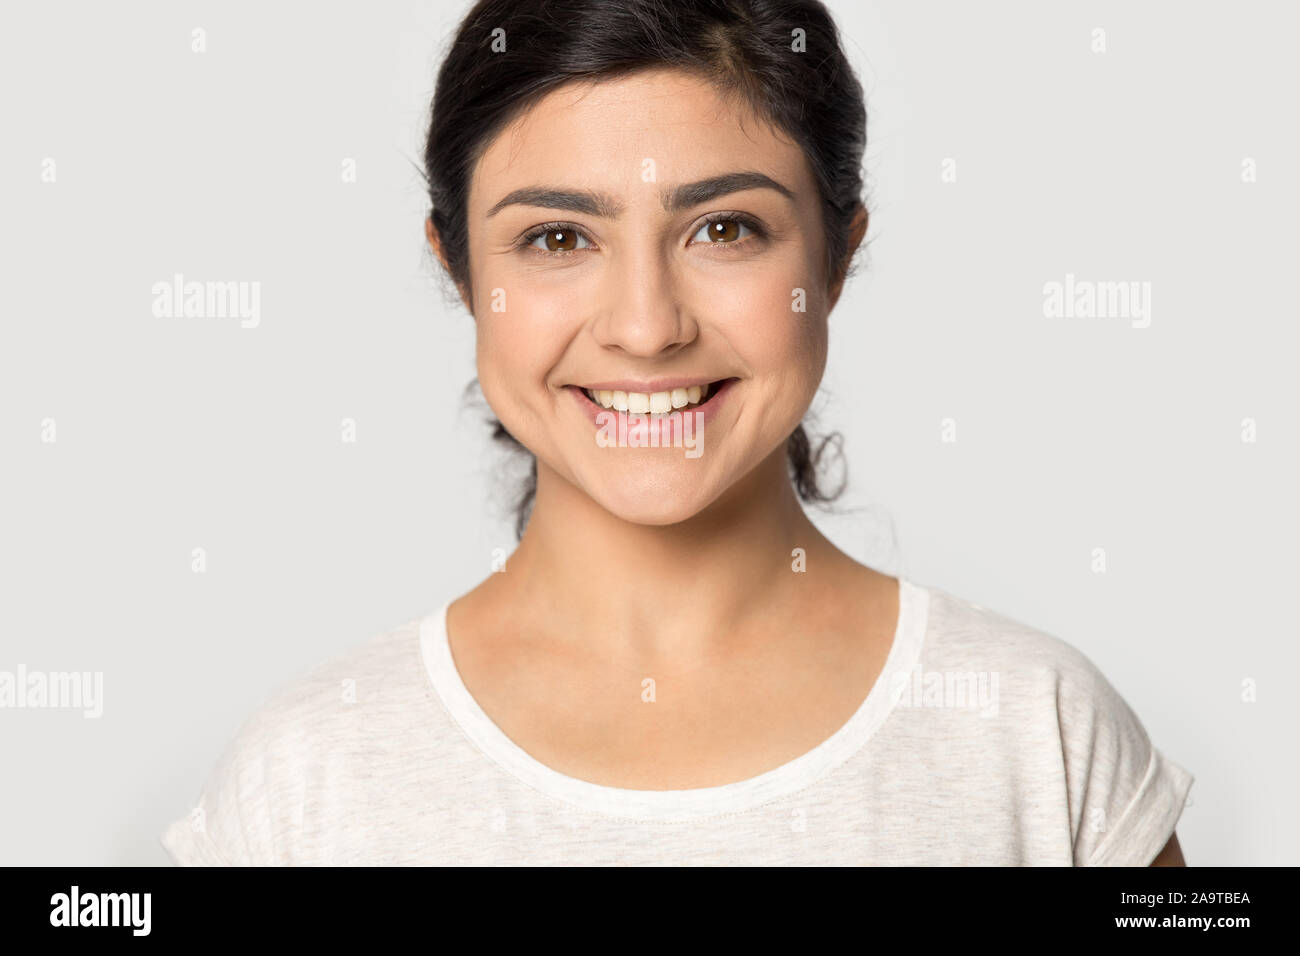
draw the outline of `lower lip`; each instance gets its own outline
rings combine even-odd
[[[596,428],[608,423],[608,419],[598,420],[599,415],[627,416],[629,422],[649,420],[649,430],[657,431],[656,421],[668,417],[675,412],[692,414],[694,423],[706,424],[714,419],[727,401],[731,391],[737,380],[733,378],[724,380],[711,395],[708,401],[699,406],[674,409],[669,413],[639,413],[623,412],[598,405],[588,398],[583,388],[571,385],[565,389],[572,393],[580,408]]]

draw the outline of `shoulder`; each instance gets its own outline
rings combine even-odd
[[[263,754],[281,751],[300,754],[304,745],[325,749],[354,732],[360,718],[372,719],[379,710],[407,705],[424,690],[419,641],[419,617],[376,635],[330,657],[280,686],[240,727],[234,739],[237,749]]]
[[[1052,633],[939,588],[925,587],[928,598],[927,623],[924,652],[929,659],[957,663],[966,661],[1059,675],[1086,683],[1101,678],[1100,671],[1082,651]]]
[[[986,675],[1000,691],[1002,703],[1013,716],[1040,721],[1054,714],[1068,744],[1093,735],[1104,722],[1119,730],[1137,721],[1122,695],[1087,653],[1052,633],[939,588],[925,588],[928,596],[927,621],[917,667],[944,674],[972,673]]]
[[[1076,863],[1147,865],[1171,835],[1193,779],[1190,773],[1166,758],[1153,743],[1136,712],[1092,659],[1080,649],[1051,633],[938,588],[926,588],[928,607],[925,635],[917,666],[923,677],[937,674],[936,686],[953,683],[952,675],[978,675],[991,690],[993,720],[983,722],[980,738],[999,753],[1014,773],[1058,776],[1062,810],[1069,816]],[[937,724],[938,732],[949,733],[953,725]]]
[[[918,662],[922,668],[942,672],[972,672],[994,676],[1012,706],[1034,707],[1049,703],[1064,717],[1085,718],[1089,714],[1122,714],[1128,707],[1112,683],[1088,654],[1053,633],[939,588],[927,587],[927,620]]]
[[[286,829],[300,824],[304,806],[315,797],[308,791],[326,781],[363,779],[382,753],[373,743],[399,728],[401,721],[413,719],[429,695],[420,652],[420,618],[415,618],[333,655],[280,686],[238,726],[209,775],[197,804],[186,818],[171,822],[161,841],[176,863],[246,864],[284,862],[275,857]]]

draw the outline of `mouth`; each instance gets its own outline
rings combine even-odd
[[[737,379],[733,377],[703,383],[679,384],[656,384],[654,390],[639,391],[628,388],[603,388],[599,386],[567,386],[577,391],[598,408],[637,414],[664,414],[676,411],[692,411],[704,408]]]

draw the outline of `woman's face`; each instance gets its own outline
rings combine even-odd
[[[473,173],[468,199],[470,273],[476,324],[478,378],[487,401],[507,429],[548,468],[613,514],[632,522],[666,526],[700,513],[778,448],[801,420],[816,392],[826,363],[828,310],[822,217],[815,185],[802,150],[697,77],[659,69],[595,84],[571,84],[553,91],[490,143]],[[691,386],[713,383],[697,403]]]

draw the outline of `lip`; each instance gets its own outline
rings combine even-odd
[[[698,416],[696,422],[707,423],[716,417],[729,400],[734,387],[739,380],[733,377],[720,380],[662,379],[639,383],[624,381],[583,386],[565,385],[564,390],[572,395],[579,408],[596,428],[606,423],[598,420],[597,416],[603,413],[629,417],[635,415],[639,418],[650,419],[652,429],[655,421],[688,409],[675,409],[667,413],[631,413],[605,408],[591,401],[584,392],[584,388],[630,391],[668,391],[675,387],[686,387],[707,384],[711,381],[720,381],[718,387],[710,392],[709,399],[698,407],[689,411]]]
[[[650,394],[657,392],[671,391],[675,388],[688,388],[694,386],[702,386],[717,381],[729,381],[724,378],[695,377],[693,378],[662,378],[644,381],[626,380],[608,380],[581,383],[577,387],[595,390],[623,391]]]

